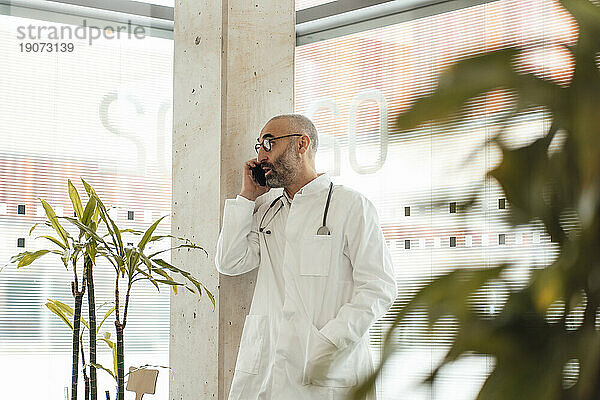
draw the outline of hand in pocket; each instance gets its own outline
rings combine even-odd
[[[332,342],[319,332],[311,333],[308,341],[307,356],[304,377],[304,384],[319,384],[325,380],[337,351],[337,347]]]

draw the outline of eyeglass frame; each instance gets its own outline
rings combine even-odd
[[[267,152],[271,151],[271,143],[269,142],[279,139],[288,137],[299,136],[303,136],[303,134],[297,133],[292,133],[294,134],[290,134],[276,137],[268,137],[264,138],[262,142],[255,144],[255,151],[258,153],[261,147]],[[265,145],[265,142],[268,143],[268,149]],[[259,140],[258,138],[257,141]]]

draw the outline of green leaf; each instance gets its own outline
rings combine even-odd
[[[85,208],[80,218],[78,215],[79,220],[85,225],[88,226],[91,221],[92,220],[93,220],[92,216],[97,212],[96,202],[95,198],[91,197],[88,201]]]
[[[131,247],[127,247],[124,249],[125,253],[126,267],[125,272],[127,273],[128,277],[133,278],[136,267],[136,266],[133,262],[134,255],[135,253],[134,249],[130,248]]]
[[[37,223],[35,224],[31,227],[29,233],[29,235],[30,237],[33,231],[40,223]]]
[[[87,183],[82,177],[81,179],[82,183],[87,193],[89,198],[88,205],[90,208],[91,220],[95,222],[97,227],[100,217],[100,208],[98,205],[99,198],[96,193],[92,186]],[[107,227],[110,234],[111,230],[107,223]],[[85,222],[87,226],[88,220],[86,217]],[[92,215],[91,210],[94,210]]]
[[[103,370],[110,374],[116,382],[117,379],[114,373],[114,372],[98,363],[92,363],[89,365],[91,365],[97,369]]]
[[[92,219],[96,226],[98,226],[99,221],[100,217],[100,210],[97,206],[92,217]]]
[[[110,340],[111,335],[109,334],[111,333],[106,332],[103,337],[99,338],[101,340],[107,344],[112,351],[114,371],[118,371],[118,367],[117,362],[118,358],[117,357],[117,347],[115,343]]]
[[[68,249],[67,248],[66,246],[57,239],[54,237],[45,235],[41,235],[41,236],[36,237],[36,239],[42,237],[40,238],[45,238],[51,241],[60,247],[64,250]]]
[[[16,255],[10,257],[9,263],[13,263],[17,262],[24,256],[30,253],[31,252],[26,251],[24,252],[19,253]]]
[[[204,287],[205,292],[211,301],[211,302],[213,306],[213,311],[216,306],[214,295],[208,290]]]
[[[126,378],[130,373],[137,371],[138,370],[144,370],[150,368],[160,368],[167,369],[171,370],[172,368],[171,367],[158,365],[157,365],[146,364],[139,367],[133,367],[134,369],[129,372],[128,371],[125,375]]]
[[[58,218],[55,213],[51,206],[43,199],[39,199],[43,206],[47,217],[52,226],[58,234],[63,241],[64,245],[69,248],[69,246],[67,238],[70,236],[58,221]]]
[[[396,314],[392,326],[387,336],[391,335],[393,329],[401,323],[412,310],[423,307],[427,310],[430,326],[441,317],[447,315],[452,315],[461,320],[469,317],[471,310],[471,306],[469,303],[469,296],[487,282],[496,278],[507,267],[503,265],[497,267],[474,269],[458,269],[435,279],[429,284],[417,292],[413,298],[401,309]],[[461,296],[457,296],[458,292]]]
[[[139,268],[137,268],[137,272],[141,273],[146,278],[136,278],[134,281],[134,282],[138,280],[147,280],[149,281],[156,287],[157,291],[160,291],[159,285],[153,277],[141,269]]]
[[[591,33],[597,33],[600,28],[600,10],[597,2],[591,1],[576,1],[568,0],[566,1],[561,1],[562,6],[566,8],[577,21],[581,29],[586,31],[591,30]],[[589,52],[598,51],[597,47],[596,48],[588,49]]]
[[[74,316],[74,312],[73,308],[66,304],[58,300],[56,300],[48,299],[48,301],[54,304],[58,307],[70,317],[72,317]]]
[[[110,232],[119,255],[124,255],[124,247],[122,239],[119,228],[110,216],[107,210],[102,203],[99,198],[95,198],[100,206],[100,216],[109,230]]]
[[[147,273],[137,266],[136,267],[139,273],[143,274],[146,278],[152,282],[158,290],[160,290],[157,283],[152,276],[152,272],[155,272],[167,279],[172,280],[172,278],[166,273],[158,268],[154,267],[151,260],[147,256],[141,252],[138,252],[138,254],[141,258],[144,265],[146,265],[148,269]],[[173,290],[176,294],[177,290],[177,287],[173,287]]]
[[[495,140],[502,152],[502,162],[488,174],[496,179],[501,186],[511,206],[511,213],[510,217],[513,224],[524,224],[541,217],[554,241],[563,241],[564,233],[558,219],[560,211],[556,209],[557,216],[553,215],[552,204],[553,199],[548,200],[544,198],[544,194],[547,190],[549,180],[553,175],[552,166],[549,159],[547,149],[556,130],[556,125],[548,135],[539,139],[528,145],[515,149],[508,148],[499,139]]]
[[[61,256],[61,259],[64,265],[66,270],[68,270],[70,261],[73,254],[70,248],[68,248],[64,250]]]
[[[96,194],[94,190],[91,185],[90,185],[82,178],[80,178],[88,196],[89,197],[91,198],[92,197]]]
[[[68,305],[60,301],[56,300],[48,299],[48,302],[52,303],[54,305],[70,318],[74,318],[74,310]],[[89,329],[89,325],[87,321],[82,317],[80,317],[80,320],[83,325]]]
[[[85,225],[76,219],[69,217],[61,217],[59,218],[63,218],[67,220],[78,227],[79,229],[83,231],[91,237],[98,242],[104,244],[108,248],[108,244],[94,231],[89,227]]]
[[[167,280],[173,280],[173,278],[167,273],[163,270],[159,268],[154,268],[153,271],[162,276]],[[172,289],[174,293],[174,294],[178,294],[178,288],[177,286],[173,286]]]
[[[116,259],[120,257],[116,255],[107,247],[101,245],[97,245],[99,246],[96,246],[96,253],[104,257],[117,269]]]
[[[155,230],[159,224],[166,216],[163,216],[156,221],[148,228],[139,242],[137,246],[139,252],[143,252],[144,249],[148,241],[152,236],[152,234]],[[140,256],[139,256],[136,251],[136,254],[132,261],[133,266],[136,266],[139,261]]]
[[[45,305],[46,307],[56,315],[72,330],[73,330],[73,327],[71,322],[60,308],[55,304],[51,301],[48,301]]]
[[[87,245],[86,246],[86,251],[93,265],[95,265],[96,261],[97,252],[97,248],[95,244],[91,243]]]
[[[115,311],[116,307],[114,306],[106,312],[102,320],[97,327],[97,333],[99,332],[102,326],[108,317]]]
[[[44,250],[39,250],[32,253],[31,252],[27,252],[21,253],[22,257],[20,257],[17,268],[21,268],[29,265],[32,263],[37,259],[45,255],[46,254],[50,253],[53,251],[42,249]]]
[[[191,293],[195,295],[198,294],[197,291],[190,287],[186,285],[185,288],[186,289]]]
[[[154,259],[153,261],[157,264],[164,268],[169,269],[170,271],[178,273],[182,275],[194,285],[198,291],[198,295],[201,296],[202,294],[202,289],[206,292],[210,299],[213,305],[213,310],[216,305],[214,297],[211,292],[207,290],[205,286],[196,279],[188,272],[180,269],[174,266],[162,259]]]
[[[156,282],[168,285],[175,286],[183,286],[184,284],[170,280],[160,279],[155,279]]]
[[[151,225],[146,231],[144,235],[138,244],[138,248],[142,251],[144,250],[146,244],[159,224],[166,216],[166,215],[160,218]]]
[[[177,267],[176,267],[162,259],[154,259],[151,261],[153,261],[160,266],[169,270],[180,274],[187,278],[191,277],[191,274]]]
[[[82,178],[82,182],[87,193],[90,198],[94,198],[96,200],[98,208],[97,209],[99,215],[105,224],[112,238],[116,248],[118,254],[122,256],[124,253],[124,248],[122,239],[119,228],[117,226],[114,221],[110,216],[106,208],[101,200],[92,187]]]
[[[144,233],[143,231],[133,229],[129,228],[125,229],[120,230],[121,233],[133,233],[135,235],[140,235]]]
[[[162,269],[160,268],[157,268],[153,269],[153,271],[160,275],[169,280],[173,280],[173,278],[166,272]]]
[[[158,251],[147,256],[152,259],[157,255],[168,251],[169,251],[181,248],[195,249],[199,249],[203,251],[208,257],[208,254],[205,249],[201,247],[194,244],[182,244],[176,246]]]
[[[82,316],[80,317],[80,321],[83,325],[85,327],[89,330],[89,324],[87,320]],[[58,301],[54,301],[57,302],[58,304]]]
[[[441,120],[458,115],[464,108],[470,100],[494,90],[503,89],[514,91],[520,108],[526,108],[538,105],[545,105],[554,111],[556,102],[562,97],[562,89],[552,82],[543,80],[532,75],[521,74],[514,69],[514,61],[521,52],[520,48],[506,48],[465,59],[454,64],[440,75],[437,88],[431,95],[418,99],[409,110],[400,114],[397,120],[397,125],[400,130],[412,129],[428,121]]]
[[[82,218],[84,213],[80,197],[78,192],[74,185],[72,183],[70,179],[68,181],[68,191],[72,204],[77,216],[81,221]]]

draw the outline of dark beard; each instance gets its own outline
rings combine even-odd
[[[295,149],[294,143],[292,141],[288,146],[285,152],[281,155],[271,164],[262,165],[268,167],[272,170],[266,178],[267,186],[274,188],[282,188],[288,186],[296,180],[300,171],[299,167],[301,158]]]

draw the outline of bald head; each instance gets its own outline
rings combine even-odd
[[[271,118],[268,122],[284,119],[289,125],[290,132],[299,133],[307,135],[310,139],[310,143],[309,152],[313,159],[318,148],[318,133],[316,128],[310,119],[300,114],[282,114]]]

